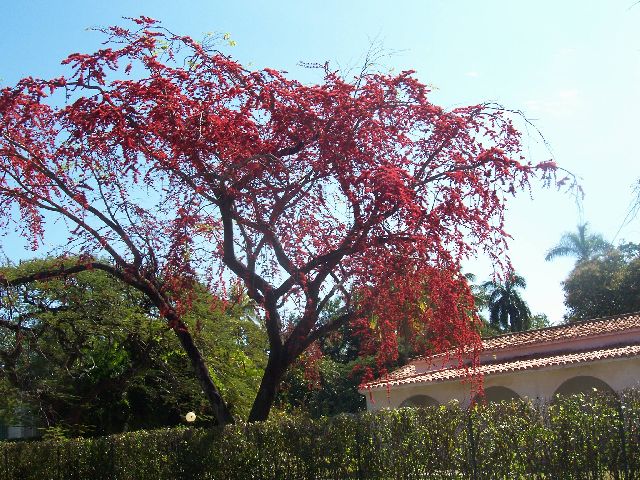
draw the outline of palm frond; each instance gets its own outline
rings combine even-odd
[[[590,234],[588,231],[588,223],[584,223],[577,226],[576,232],[567,232],[563,233],[558,244],[546,252],[545,260],[549,261],[559,257],[574,257],[578,263],[590,260],[595,257],[606,252],[611,248],[611,244],[604,239],[601,234]]]

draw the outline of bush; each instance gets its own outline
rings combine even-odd
[[[233,425],[221,430],[188,429],[184,428],[136,432],[97,438],[32,442],[0,443],[0,479],[76,480],[272,479],[276,480],[321,479],[494,479],[530,478],[595,479],[637,478],[640,471],[640,392],[630,391],[617,398],[602,396],[579,396],[562,399],[550,405],[534,405],[523,400],[463,410],[454,405],[417,409],[409,408],[318,419],[281,416],[263,423]]]

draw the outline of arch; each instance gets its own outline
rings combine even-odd
[[[471,403],[472,405],[478,402],[481,404],[498,403],[505,401],[507,402],[512,400],[516,400],[521,398],[515,391],[507,387],[501,386],[493,386],[484,389],[483,397],[478,395],[474,396]]]
[[[439,402],[432,397],[425,395],[414,395],[404,400],[398,407],[421,407],[438,406]]]
[[[485,389],[484,392],[484,401],[487,403],[497,403],[505,401],[517,400],[521,398],[515,391],[507,387],[501,386],[493,386]]]
[[[556,390],[553,395],[553,399],[559,396],[567,396],[581,393],[587,395],[592,394],[595,392],[606,393],[616,395],[615,391],[605,382],[597,377],[589,376],[575,376],[563,382]]]

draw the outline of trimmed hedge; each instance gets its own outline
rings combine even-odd
[[[601,396],[563,398],[553,405],[539,405],[518,401],[463,411],[455,405],[417,409],[409,408],[314,420],[298,417],[280,417],[260,424],[234,425],[221,430],[181,429],[142,431],[106,437],[55,441],[0,443],[0,479],[43,480],[85,480],[272,479],[276,480],[321,479],[504,479],[522,478],[553,479],[621,479],[640,478],[640,392],[630,391],[617,398]]]

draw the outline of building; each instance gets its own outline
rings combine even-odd
[[[503,335],[483,339],[479,366],[475,371],[483,376],[485,398],[488,402],[520,398],[551,400],[555,396],[598,390],[618,392],[637,385],[640,380],[640,312]],[[474,389],[469,379],[469,359],[462,364],[456,355],[441,354],[426,358],[415,359],[385,377],[363,385],[359,391],[366,396],[368,410],[409,406],[421,406],[443,404],[456,399],[463,406],[468,406],[474,398]]]

